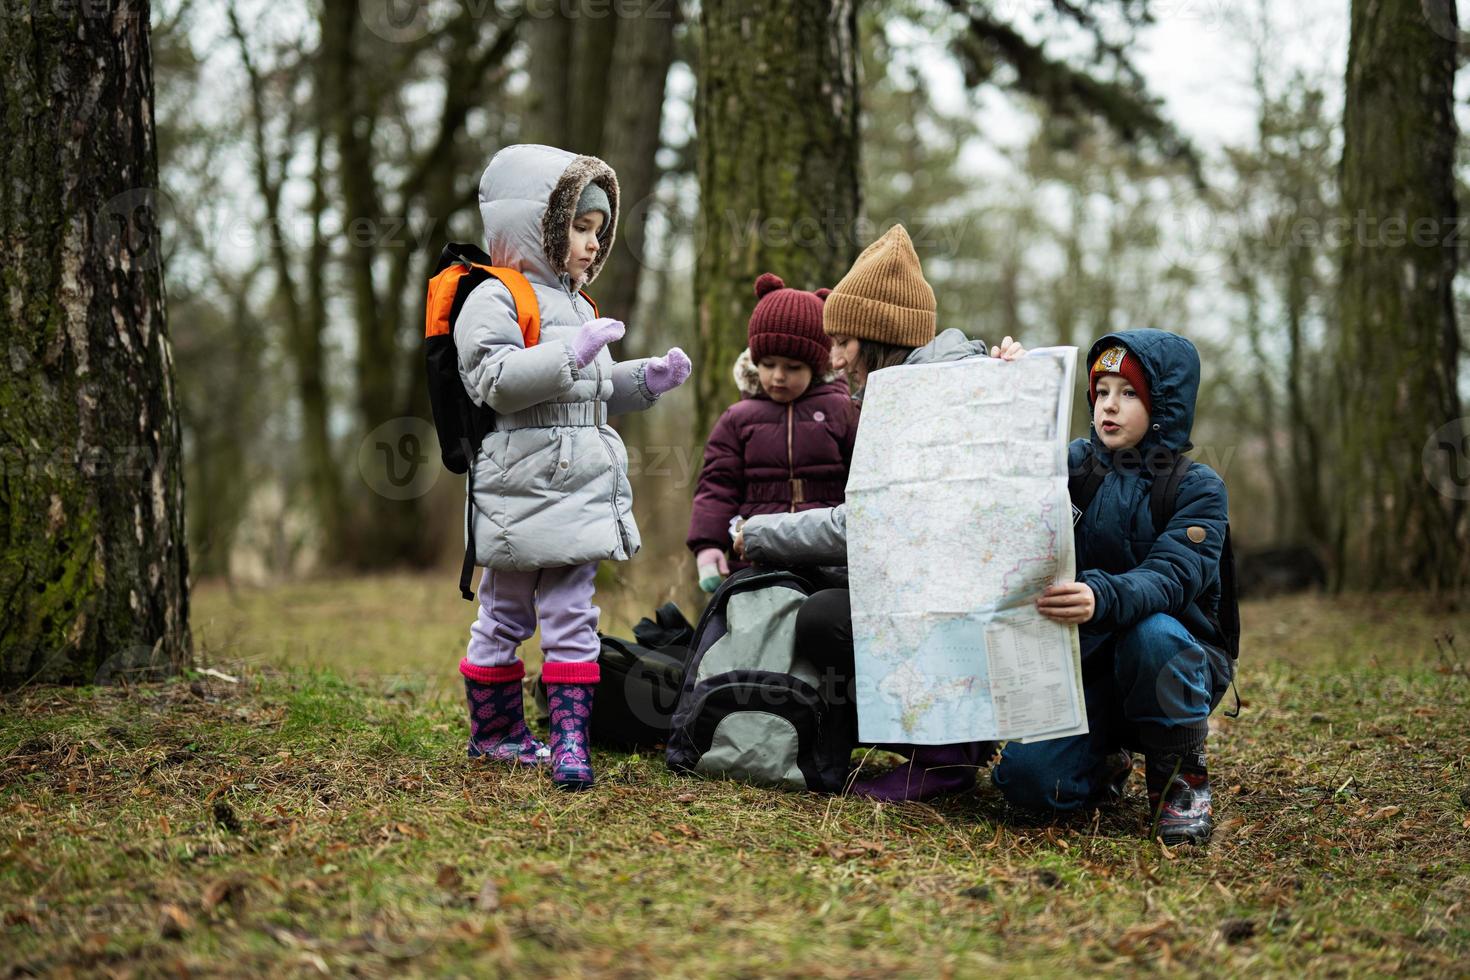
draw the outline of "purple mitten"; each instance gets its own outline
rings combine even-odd
[[[692,366],[688,357],[680,348],[674,347],[664,356],[649,359],[644,368],[644,384],[653,395],[659,396],[679,386],[688,378]]]
[[[622,338],[625,332],[625,326],[623,322],[610,318],[599,318],[588,322],[582,326],[572,344],[578,370],[584,368],[593,361],[601,350],[609,344]]]

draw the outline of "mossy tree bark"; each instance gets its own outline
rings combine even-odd
[[[760,272],[773,271],[794,288],[832,287],[847,270],[858,249],[856,223],[859,216],[857,30],[853,0],[804,0],[777,6],[734,0],[701,4],[696,121],[701,202],[696,275],[697,331],[695,356],[696,430],[702,437],[735,394],[730,366],[746,344],[746,325],[755,300],[752,284]]]
[[[0,160],[0,254],[4,254],[4,304],[0,319],[6,357],[0,397],[5,457],[0,503],[6,517],[0,531],[0,688],[33,681],[83,683],[123,670],[174,671],[189,662],[188,592],[180,429],[164,306],[148,2],[116,0],[111,3],[40,5],[29,15],[0,18],[0,76],[6,78]]]
[[[1340,583],[1375,588],[1414,586],[1449,587],[1462,581],[1464,553],[1463,502],[1437,488],[1426,465],[1425,448],[1437,431],[1460,418],[1461,406],[1456,387],[1461,347],[1450,290],[1456,267],[1457,214],[1453,168],[1457,133],[1453,104],[1457,28],[1455,5],[1447,0],[1353,0],[1344,115],[1344,150],[1341,172],[1342,201],[1349,239],[1344,250],[1341,301],[1339,454],[1343,544],[1336,563]]]

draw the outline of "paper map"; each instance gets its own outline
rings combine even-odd
[[[976,740],[1036,740],[1086,732],[1077,630],[1042,618],[1031,603],[1044,586],[1072,580],[1074,569],[1071,509],[1067,486],[1066,443],[1077,352],[1071,347],[1039,349],[1014,362],[977,358],[877,372],[868,380],[846,497],[849,571],[856,659],[860,738],[865,741],[937,744]]]

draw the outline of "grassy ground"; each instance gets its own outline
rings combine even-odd
[[[0,962],[13,974],[469,973],[538,971],[599,975],[1041,974],[1151,970],[1294,974],[1463,973],[1470,969],[1470,659],[1443,635],[1470,635],[1470,614],[1442,612],[1420,598],[1294,599],[1248,606],[1241,720],[1222,719],[1212,742],[1219,830],[1208,850],[1169,850],[1141,838],[1146,809],[1138,781],[1122,808],[1054,828],[1016,825],[988,785],[938,806],[891,806],[672,777],[657,758],[599,754],[601,786],[578,796],[555,793],[542,776],[466,763],[459,701],[447,696],[467,614],[442,580],[377,579],[243,595],[203,588],[196,599],[202,663],[239,674],[238,684],[207,676],[128,689],[26,690],[0,704]]]

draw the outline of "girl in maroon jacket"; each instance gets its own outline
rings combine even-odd
[[[830,507],[843,503],[858,415],[845,381],[833,380],[830,368],[830,338],[822,330],[823,304],[829,289],[808,292],[788,288],[775,274],[765,273],[754,284],[758,301],[748,325],[749,348],[737,361],[734,374],[743,399],[725,411],[710,434],[695,497],[687,545],[695,553],[701,589],[712,593],[722,578],[746,564],[729,557],[732,521],[738,518]]]

